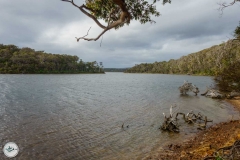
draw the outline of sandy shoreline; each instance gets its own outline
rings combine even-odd
[[[183,143],[179,144],[172,144],[164,147],[160,149],[159,150],[156,154],[145,157],[144,160],[150,160],[148,159],[159,160],[199,160],[203,159],[208,156],[210,156],[219,148],[228,146],[232,145],[235,141],[240,139],[240,120],[238,116],[238,120],[230,120],[227,122],[220,123],[213,126],[199,133],[193,138]],[[240,111],[240,97],[236,97],[235,99],[227,100],[226,101],[233,105],[236,108]]]

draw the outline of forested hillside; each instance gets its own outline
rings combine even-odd
[[[228,42],[220,44],[204,50],[184,56],[179,59],[176,60],[172,59],[167,62],[165,61],[161,62],[149,63],[143,63],[135,66],[125,71],[127,73],[152,73],[175,74],[187,74],[210,75],[216,75],[222,70],[235,62],[240,60],[240,42],[238,41],[228,41]]]
[[[151,73],[174,74],[185,74],[206,75],[215,76],[222,90],[230,90],[234,89],[240,91],[240,40],[230,40],[230,41],[212,47],[201,51],[184,56],[176,60],[171,59],[167,62],[165,61],[161,62],[149,63],[143,63],[135,66],[125,71],[125,73]]]
[[[103,71],[102,66],[98,65],[96,61],[92,62],[84,62],[76,56],[74,56],[63,54],[64,55],[46,53],[43,51],[35,51],[34,49],[28,48],[18,48],[17,46],[13,45],[6,45],[0,44],[0,72],[1,74],[6,73],[16,74],[21,73],[100,73],[98,72],[103,73]]]

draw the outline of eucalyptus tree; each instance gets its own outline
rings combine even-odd
[[[156,6],[156,2],[160,0],[151,0],[151,2],[148,1],[150,0],[85,0],[85,3],[81,5],[77,5],[74,1],[75,0],[62,0],[62,1],[71,3],[74,7],[78,8],[81,12],[93,20],[99,27],[103,29],[103,30],[97,37],[93,38],[87,38],[89,30],[92,28],[90,27],[86,35],[78,38],[76,36],[77,42],[81,39],[89,41],[95,41],[99,39],[106,31],[113,29],[118,29],[124,26],[125,25],[129,25],[132,20],[134,20],[138,21],[142,24],[144,24],[148,22],[152,23],[156,23],[155,22],[151,17],[152,16],[160,16],[160,14],[158,10],[157,12]],[[171,3],[171,0],[163,0],[162,4]],[[102,20],[106,23],[105,25],[100,22],[100,20]]]

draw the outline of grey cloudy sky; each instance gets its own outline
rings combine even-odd
[[[180,58],[180,57],[218,44],[229,39],[240,20],[240,3],[237,4],[224,10],[224,14],[220,16],[218,3],[222,0],[173,0],[172,4],[162,5],[160,2],[156,5],[162,16],[152,18],[158,23],[141,25],[140,22],[132,21],[130,25],[117,30],[111,30],[104,34],[102,45],[100,48],[100,41],[93,42],[81,41],[77,43],[75,37],[80,37],[85,35],[90,27],[92,27],[89,33],[89,37],[95,37],[102,31],[94,22],[69,3],[58,0],[0,0],[0,43],[5,44],[13,44],[22,47],[29,47],[38,50],[43,50],[48,53],[76,55],[84,61],[92,61],[103,62],[104,67],[114,67],[118,68],[125,67],[130,67],[143,62],[152,62]],[[78,5],[83,4],[84,0],[75,0]],[[225,0],[230,3],[233,0]]]

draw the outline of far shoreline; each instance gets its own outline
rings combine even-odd
[[[214,77],[214,75],[200,74],[189,74],[191,75],[187,74],[173,73],[150,73],[142,72],[144,73],[136,72],[131,73],[129,72],[123,72],[121,73],[132,74],[156,74],[171,75],[177,75],[192,76],[205,76]]]
[[[85,72],[87,73],[0,73],[0,75],[64,75],[79,74],[107,74],[105,72],[101,73],[89,73]]]

